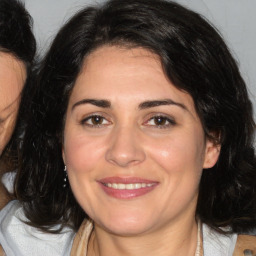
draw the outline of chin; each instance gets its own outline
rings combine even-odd
[[[145,233],[150,230],[153,225],[152,220],[151,218],[139,217],[138,215],[134,217],[132,216],[124,216],[120,217],[114,216],[110,219],[99,222],[98,226],[103,229],[110,233],[121,236],[132,236],[139,235]]]
[[[140,227],[138,224],[130,225],[124,225],[122,224],[121,226],[113,225],[107,227],[103,227],[107,232],[113,234],[117,236],[121,236],[126,237],[137,236],[146,233],[149,229],[145,226],[140,225]]]

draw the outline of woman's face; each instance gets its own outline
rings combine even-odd
[[[78,202],[84,210],[95,222],[96,226],[114,234],[129,235],[148,233],[187,219],[194,219],[199,185],[202,169],[212,167],[218,159],[218,150],[211,142],[206,140],[202,126],[195,110],[193,101],[190,95],[175,88],[164,74],[158,57],[144,49],[127,49],[105,46],[95,51],[87,57],[70,97],[67,113],[64,134],[63,159],[67,166],[69,181],[74,194]]]
[[[25,82],[26,76],[26,69],[24,64],[20,61],[10,54],[0,52],[0,155],[8,142],[10,138],[14,128],[18,110],[20,101],[20,95]]]

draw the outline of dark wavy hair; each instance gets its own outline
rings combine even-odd
[[[32,30],[32,21],[31,17],[27,11],[22,3],[17,0],[1,0],[0,3],[0,51],[10,53],[23,62],[28,69],[33,61],[36,49],[36,44],[34,36]]]
[[[206,136],[217,144],[221,144],[221,150],[218,162],[213,168],[204,171],[201,179],[197,209],[197,216],[205,223],[216,229],[229,225],[232,232],[245,232],[256,225],[256,159],[253,146],[253,137],[255,126],[252,116],[252,105],[248,97],[246,87],[235,61],[219,33],[200,15],[173,2],[161,0],[131,0],[127,1],[111,0],[100,6],[85,8],[70,19],[59,32],[41,65],[38,75],[36,88],[30,112],[27,119],[27,127],[24,138],[21,166],[16,181],[16,193],[24,208],[31,225],[37,226],[43,230],[53,232],[52,226],[56,224],[71,225],[76,231],[83,219],[87,217],[76,201],[69,186],[63,189],[64,167],[62,156],[62,137],[66,110],[70,95],[82,66],[85,58],[96,49],[104,45],[120,46],[129,48],[140,47],[147,49],[158,55],[161,60],[163,69],[169,79],[178,89],[188,92],[193,98],[196,109],[202,123]]]
[[[24,63],[25,67],[26,67],[27,77],[30,77],[36,51],[36,41],[32,31],[32,19],[31,17],[25,8],[23,3],[17,0],[0,0],[0,52],[8,53]],[[1,169],[4,165],[4,171],[9,171],[14,169],[16,164],[16,152],[18,132],[17,129],[14,134],[5,149],[1,158],[1,163],[0,161]],[[24,86],[24,90],[27,90],[28,85]],[[25,102],[22,102],[21,105],[25,104]]]

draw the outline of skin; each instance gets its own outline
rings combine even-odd
[[[78,202],[84,210],[95,222],[95,241],[90,241],[91,255],[194,255],[196,249],[197,233],[197,227],[195,216],[199,183],[203,168],[210,168],[216,163],[220,150],[210,141],[206,139],[192,99],[190,95],[175,88],[164,74],[158,57],[144,49],[139,48],[131,49],[105,46],[96,50],[86,58],[82,70],[76,82],[69,101],[64,132],[63,159],[67,166],[69,181],[74,194]],[[113,197],[107,194],[99,183],[102,179],[114,176],[124,178],[138,177],[158,183],[153,190],[141,196],[123,199]],[[97,106],[91,102],[85,102],[89,99],[107,100],[110,106]],[[162,101],[161,105],[144,103],[149,102]]]
[[[24,63],[20,61],[12,55],[7,53],[0,52],[0,156],[10,139],[15,126],[20,100],[21,92],[23,88],[26,78],[26,69]]]

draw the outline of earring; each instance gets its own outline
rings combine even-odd
[[[67,173],[67,169],[65,164],[64,171],[64,177],[63,181],[64,180],[63,187],[64,189],[67,185],[67,180],[68,178]]]

